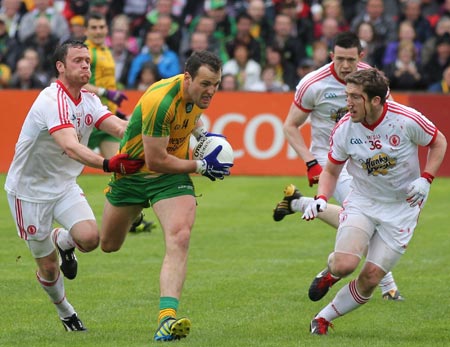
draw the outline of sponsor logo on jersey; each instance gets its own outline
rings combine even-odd
[[[386,175],[390,169],[396,165],[396,159],[392,158],[388,155],[384,153],[378,153],[372,157],[368,158],[364,161],[361,160],[362,168],[367,171],[369,175],[377,176],[380,175]]]

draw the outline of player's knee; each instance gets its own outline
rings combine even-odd
[[[101,240],[100,245],[101,250],[106,253],[110,253],[119,251],[122,245],[115,242],[111,242],[110,240]]]
[[[331,273],[336,276],[341,277],[345,277],[351,274],[357,267],[360,259],[356,256],[348,254],[337,253],[335,252],[329,256],[328,263]]]
[[[92,232],[90,233],[86,233],[86,235],[84,235],[83,240],[78,241],[77,244],[79,249],[84,252],[89,252],[94,250],[98,247],[99,243],[99,237],[98,232]]]

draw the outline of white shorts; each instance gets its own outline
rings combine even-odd
[[[404,253],[413,235],[419,217],[420,209],[418,206],[412,207],[405,201],[397,202],[377,202],[369,198],[363,197],[351,192],[343,204],[344,208],[340,215],[340,221],[339,230],[347,228],[358,228],[364,230],[371,239],[376,229],[376,232],[386,245],[395,252],[402,254]],[[371,248],[369,244],[369,253]]]
[[[74,224],[86,220],[95,220],[94,214],[85,197],[83,192],[77,184],[69,186],[67,192],[60,199],[42,203],[31,202],[19,199],[15,195],[8,194],[8,200],[11,212],[14,219],[19,237],[27,241],[42,241],[48,238],[53,228],[53,222],[58,222],[61,226],[70,231]]]

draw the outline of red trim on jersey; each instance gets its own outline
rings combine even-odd
[[[331,71],[330,68],[324,68],[319,70],[318,70],[317,74],[307,75],[305,78],[305,82],[302,83],[294,98],[294,101],[297,106],[303,110],[306,110],[306,112],[309,112],[313,110],[308,110],[301,107],[299,102],[303,97],[306,91],[312,84],[316,83],[321,80],[331,75]]]
[[[383,106],[383,110],[381,115],[375,123],[370,125],[363,122],[361,122],[362,125],[368,129],[372,131],[382,122],[385,117],[388,110],[388,106],[386,102]]]
[[[104,115],[95,123],[95,126],[98,130],[100,125],[105,119],[106,119],[110,117],[111,116],[113,116],[113,114],[109,112],[110,113],[108,113]]]
[[[328,155],[328,159],[333,163],[337,165],[341,165],[343,164],[348,160],[340,161],[335,159],[331,156],[331,152],[329,152]]]
[[[330,67],[330,70],[335,79],[339,82],[345,85],[346,85],[346,82],[339,77],[334,67],[334,63],[332,63]]]
[[[50,129],[49,128],[49,133],[51,134],[55,132],[56,131],[60,130],[64,128],[74,128],[73,124],[71,123],[69,124],[62,124],[54,127]]]
[[[80,97],[77,99],[74,98],[69,92],[63,83],[59,80],[56,81],[56,82],[59,87],[63,89],[65,93],[73,102],[76,106],[80,103],[82,99],[81,98],[81,94],[80,92]]]
[[[396,113],[400,115],[405,116],[413,120],[427,133],[435,138],[437,135],[437,128],[431,124],[427,122],[424,118],[421,117],[419,113],[415,112],[411,109],[397,103],[391,102],[387,105],[389,105],[389,111]]]
[[[16,219],[16,223],[19,229],[19,234],[21,239],[27,240],[27,235],[25,231],[23,220],[23,215],[22,211],[21,200],[16,198],[15,199],[15,207]]]
[[[66,95],[68,95],[66,91],[62,86],[62,85],[58,84],[57,87],[57,97],[58,113],[61,125],[62,124],[71,124],[69,117],[68,111],[68,107],[66,99]]]

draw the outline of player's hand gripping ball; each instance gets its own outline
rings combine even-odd
[[[234,162],[234,153],[232,148],[229,142],[223,137],[213,136],[209,137],[202,137],[193,150],[192,155],[193,160],[202,160],[215,149],[219,146],[223,146],[217,156],[217,161],[222,164],[231,164],[230,167]]]

